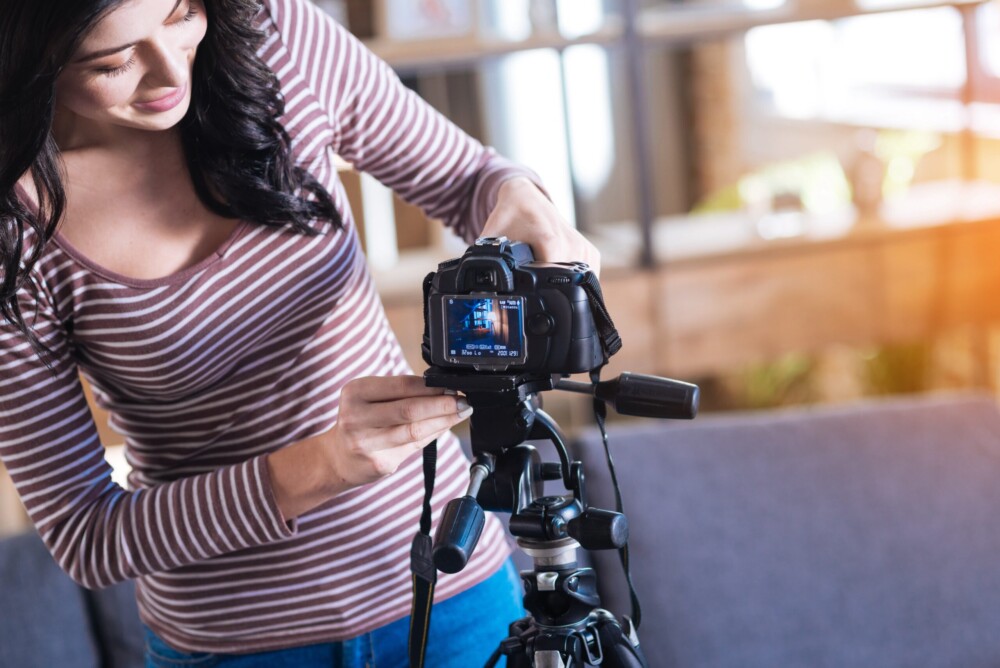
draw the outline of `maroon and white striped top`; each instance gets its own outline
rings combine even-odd
[[[188,269],[157,280],[134,280],[98,266],[57,235],[31,276],[41,288],[41,302],[22,301],[26,319],[58,358],[51,373],[10,325],[0,323],[0,454],[35,525],[61,566],[86,587],[100,587],[135,577],[142,619],[161,637],[183,650],[242,653],[348,638],[407,615],[410,602],[408,547],[418,525],[423,489],[419,454],[383,481],[347,492],[291,523],[282,518],[273,498],[264,457],[278,448],[330,429],[337,420],[339,391],[353,377],[409,373],[371,280],[333,160],[335,153],[378,179],[470,239],[482,228],[502,181],[515,175],[533,176],[470,139],[401,85],[390,69],[306,0],[267,0],[258,21],[267,37],[259,52],[281,80],[294,155],[331,191],[347,228],[312,238],[243,222],[214,254]],[[110,411],[113,428],[125,435],[131,492],[114,484],[77,376],[80,370],[92,383],[98,403]],[[510,553],[501,525],[491,516],[474,559],[462,573],[439,580],[439,601],[490,576]],[[442,441],[434,506],[436,513],[467,486],[467,464],[453,436]]]

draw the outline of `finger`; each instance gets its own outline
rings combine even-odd
[[[452,395],[434,395],[436,396],[414,397],[370,404],[358,417],[356,424],[361,427],[376,428],[396,426],[439,417],[449,417],[454,416],[469,408],[469,404],[465,398]]]
[[[380,450],[387,449],[399,446],[416,444],[420,447],[430,442],[436,435],[448,430],[471,415],[473,410],[469,409],[461,413],[445,417],[438,417],[379,430],[374,436],[378,440]]]
[[[442,439],[450,432],[446,429],[424,440],[392,447],[384,450],[378,454],[383,461],[383,467],[392,472],[396,471],[402,463],[432,443],[433,441]]]
[[[351,381],[344,389],[352,398],[366,402],[378,402],[391,401],[411,397],[441,395],[447,391],[443,388],[427,387],[422,377],[413,375],[402,375],[398,376],[375,376],[358,378]]]

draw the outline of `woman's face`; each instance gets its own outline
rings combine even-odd
[[[56,99],[59,116],[71,119],[73,128],[92,127],[107,130],[121,127],[145,130],[163,130],[172,127],[182,119],[190,105],[192,72],[196,49],[206,33],[207,21],[203,0],[127,0],[106,15],[86,36],[56,82]]]

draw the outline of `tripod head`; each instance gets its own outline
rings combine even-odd
[[[560,375],[530,373],[508,374],[488,374],[431,367],[423,374],[428,387],[441,387],[464,393],[472,407],[485,409],[473,413],[470,421],[473,453],[492,452],[496,454],[530,439],[534,416],[540,407],[540,392],[554,389],[590,395],[607,403],[620,415],[669,419],[692,419],[697,415],[700,399],[699,386],[684,382],[655,376],[626,372],[615,378],[593,384],[568,380]]]
[[[565,439],[555,421],[541,409],[541,392],[556,389],[586,394],[595,398],[595,411],[603,401],[622,414],[673,419],[694,419],[699,406],[699,389],[696,385],[659,377],[626,373],[605,382],[584,383],[567,380],[558,375],[464,373],[432,367],[425,374],[426,385],[462,391],[473,408],[470,429],[474,460],[467,494],[448,503],[441,519],[433,546],[433,567],[445,573],[458,573],[468,564],[485,524],[485,510],[510,513],[509,529],[523,551],[534,559],[535,570],[521,572],[525,590],[524,603],[531,615],[510,625],[510,637],[503,641],[487,665],[494,665],[502,653],[510,656],[508,665],[520,667],[607,665],[611,668],[641,668],[647,664],[637,641],[638,605],[633,593],[634,622],[626,616],[622,622],[600,607],[595,571],[577,565],[576,550],[620,549],[627,572],[628,522],[619,505],[618,512],[588,506],[582,462],[571,461]],[[550,439],[559,455],[559,462],[543,463],[537,449],[524,441]],[[568,493],[544,496],[544,482],[561,480]]]
[[[574,538],[584,549],[613,549],[622,547],[628,539],[627,519],[620,513],[588,507],[581,462],[571,462],[565,440],[556,422],[541,409],[540,392],[557,389],[590,395],[613,406],[616,412],[627,415],[692,420],[698,412],[699,390],[696,385],[654,376],[626,373],[607,381],[591,384],[566,380],[557,375],[523,374],[511,375],[463,373],[432,367],[424,374],[427,385],[463,391],[474,410],[470,426],[473,456],[472,479],[467,494],[449,503],[440,522],[434,549],[434,564],[440,571],[452,573],[462,570],[473,552],[485,522],[484,510],[511,513],[509,528],[514,537],[546,541]],[[554,444],[561,462],[543,463],[536,449],[523,441],[548,439]],[[560,479],[571,496],[544,497],[543,482]]]

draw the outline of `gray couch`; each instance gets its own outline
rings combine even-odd
[[[88,591],[76,585],[56,564],[38,537],[32,533],[3,539],[0,543],[0,651],[0,668],[136,668],[143,665],[143,640],[132,585],[129,581],[101,591]]]
[[[703,418],[690,423],[645,422],[611,427],[612,445],[632,526],[633,573],[643,605],[642,645],[653,668],[983,668],[1000,666],[1000,411],[989,396],[954,396],[888,400],[841,407]],[[141,665],[141,638],[129,584],[96,593],[82,591],[60,572],[35,536],[0,541],[0,667],[34,668]],[[575,445],[587,466],[593,505],[612,508],[599,438],[591,433]],[[614,553],[594,553],[605,604],[621,615],[629,603]]]
[[[632,530],[633,575],[644,608],[640,639],[651,664],[660,668],[855,668],[983,668],[1000,666],[1000,412],[990,396],[954,396],[887,400],[842,407],[702,418],[690,423],[650,422],[611,428],[611,441]],[[604,603],[620,615],[630,607],[615,553],[595,553]],[[578,444],[592,488],[606,490],[608,477],[598,436],[591,433]],[[592,504],[613,507],[610,495],[597,494]]]

